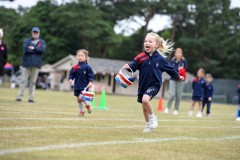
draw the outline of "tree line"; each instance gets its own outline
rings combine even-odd
[[[172,19],[171,27],[158,32],[161,36],[174,42],[176,48],[181,47],[184,51],[184,55],[188,61],[189,67],[189,72],[194,74],[199,67],[203,67],[206,71],[211,73],[217,78],[227,78],[240,79],[240,31],[240,8],[230,8],[230,0],[151,0],[116,0],[112,1],[108,0],[79,0],[60,5],[53,0],[46,0],[40,1],[34,6],[30,8],[25,8],[20,6],[17,10],[0,7],[0,27],[4,29],[4,40],[7,42],[9,50],[9,61],[16,66],[21,65],[22,51],[22,43],[24,39],[30,36],[30,31],[33,26],[39,26],[41,29],[41,37],[47,42],[47,51],[44,57],[44,63],[53,63],[69,54],[73,54],[80,48],[84,48],[90,51],[90,56],[116,59],[129,60],[133,59],[135,55],[142,51],[142,45],[145,34],[150,31],[148,27],[150,21],[156,14],[167,15]],[[141,28],[129,36],[114,33],[114,27],[119,21],[124,20],[135,21],[136,17],[143,19],[145,23]],[[170,54],[169,59],[172,59]]]

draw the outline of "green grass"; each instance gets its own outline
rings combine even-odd
[[[240,123],[235,121],[235,117],[236,106],[231,105],[215,104],[212,105],[212,118],[202,118],[188,117],[187,114],[191,103],[187,101],[182,102],[180,108],[180,114],[173,117],[172,113],[167,115],[157,111],[158,99],[153,99],[152,103],[155,107],[155,113],[159,120],[159,127],[150,133],[142,133],[145,125],[142,113],[141,107],[136,101],[136,97],[117,96],[107,95],[107,110],[94,109],[93,114],[87,114],[83,117],[78,117],[78,109],[75,98],[71,92],[61,92],[37,90],[35,96],[36,104],[27,103],[27,89],[25,92],[25,97],[23,101],[19,103],[15,101],[17,93],[17,89],[0,88],[0,159],[3,160],[15,159],[20,160],[32,159],[36,160],[41,159],[56,159],[77,160],[82,159],[86,160],[91,159],[107,160],[118,159],[134,159],[138,160],[153,159],[176,159],[181,160],[192,159],[204,159],[239,159],[240,155]],[[95,95],[96,104],[99,104],[100,95]],[[166,106],[167,101],[163,100],[163,105]],[[197,108],[195,108],[195,113],[197,112]]]

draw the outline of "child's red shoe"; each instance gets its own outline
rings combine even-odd
[[[80,111],[79,116],[84,116],[85,112],[84,111]]]
[[[86,107],[88,111],[88,113],[92,113],[92,110],[91,105],[86,105]]]

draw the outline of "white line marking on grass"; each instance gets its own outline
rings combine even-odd
[[[24,111],[19,111],[21,112],[17,111],[19,112],[15,111],[4,111],[2,112],[1,110],[1,113],[8,113],[12,115],[13,113],[16,114],[27,115],[31,114],[32,115],[57,115],[55,114],[60,115],[73,115],[77,113],[75,112],[45,112],[43,111],[42,113],[42,110],[39,114],[39,111],[26,111],[28,112]]]
[[[40,120],[47,121],[45,120],[50,121],[92,121],[90,120],[95,121],[125,121],[142,122],[145,120],[129,119],[122,119],[108,118],[110,119],[104,118],[96,118],[84,117],[81,117],[77,118],[0,118],[0,120]]]
[[[11,120],[33,120],[50,121],[125,121],[138,122],[142,122],[145,120],[135,119],[129,119],[119,118],[121,119],[115,118],[99,118],[83,117],[79,117],[77,118],[0,118],[0,121]],[[200,122],[217,123],[223,122],[224,123],[235,123],[235,121],[221,121],[213,120],[215,121],[208,120],[210,121],[205,120],[195,119],[160,119],[159,122],[193,122],[197,121]]]
[[[30,127],[22,127],[18,126],[14,127],[10,127],[0,128],[0,131],[4,131],[21,130],[32,130],[49,129],[105,129],[121,129],[128,128],[126,129],[144,128],[144,126],[142,125],[136,125],[134,126],[98,126],[94,127],[82,126],[48,126]],[[160,126],[157,128],[185,128],[206,129],[239,129],[240,127],[236,126],[230,127],[218,127],[212,126],[214,127],[208,126]]]
[[[33,127],[12,127],[0,128],[0,131],[4,131],[17,130],[29,130],[46,129],[116,129],[133,128],[143,128],[142,124],[141,126],[108,126],[92,127],[80,126],[82,127],[74,126],[49,126]]]
[[[14,112],[14,114],[29,115],[29,114],[34,115],[73,115],[71,116],[76,115],[76,112],[72,111],[73,112],[50,112],[40,111],[42,112],[36,111],[26,111],[28,112],[24,111],[0,111],[2,115],[3,114],[8,114],[12,115]],[[119,115],[117,116],[126,115],[130,115],[128,114],[135,115],[140,115],[136,113],[137,114],[129,113],[118,113],[114,112],[110,114],[113,115]]]
[[[78,118],[4,118],[0,118],[0,121],[13,120],[13,121],[24,120],[31,120],[48,121],[123,121],[140,122],[144,122],[144,120],[137,119],[133,119],[115,118],[99,118],[83,117],[79,117],[78,115]],[[197,122],[195,121],[200,122],[206,123],[204,122],[211,123],[231,123],[231,124],[235,123],[235,120],[231,121],[223,121],[211,120],[195,119],[160,119],[159,122]],[[77,115],[75,116],[77,117]]]
[[[194,141],[213,141],[232,140],[240,140],[240,136],[233,136],[229,137],[225,137],[205,138],[198,138],[186,137],[166,138],[147,139],[143,138],[126,141],[112,141],[92,142],[75,143],[71,144],[63,144],[51,145],[35,147],[21,148],[10,149],[0,150],[0,156],[7,155],[15,154],[20,153],[25,153],[37,151],[45,151],[62,149],[77,148],[93,146],[102,146],[111,145],[128,144],[147,143],[153,143],[171,141],[187,141],[185,140]]]

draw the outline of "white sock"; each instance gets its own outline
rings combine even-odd
[[[153,118],[154,116],[154,112],[153,114],[149,114],[149,118]]]
[[[91,106],[91,102],[87,102],[87,105]]]
[[[82,103],[78,103],[80,111],[83,112],[84,112],[83,103],[81,102]]]

